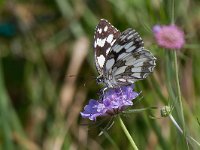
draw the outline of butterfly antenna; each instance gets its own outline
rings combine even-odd
[[[141,101],[144,97],[142,94],[140,98],[139,96],[139,99],[136,99],[135,104],[133,105],[135,105]],[[140,95],[142,92],[139,93],[139,94]]]
[[[84,126],[90,126],[91,124],[91,126],[96,124],[94,123],[96,122],[92,122],[88,123],[82,123],[79,125]]]
[[[94,128],[96,128],[103,124],[107,119],[108,118],[105,118],[99,121],[92,122],[88,123],[83,123],[79,125],[85,126],[89,126],[88,130],[90,130]]]
[[[89,75],[90,79],[89,77],[84,84],[84,87],[87,85],[85,84],[93,81],[97,79],[96,78],[94,75]],[[67,75],[64,77],[68,78],[72,78],[73,76],[73,78],[79,76],[77,75]],[[91,79],[92,79],[92,80],[91,81]]]
[[[96,78],[94,75],[92,75],[88,76],[92,78],[89,78],[85,81],[84,86],[85,87],[86,87],[86,83],[89,83],[97,79]],[[91,79],[92,79],[92,80],[91,81]]]

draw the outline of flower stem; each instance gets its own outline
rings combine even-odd
[[[183,131],[175,120],[173,116],[170,114],[169,117],[178,130],[183,134]]]
[[[184,134],[183,130],[181,128],[176,121],[172,115],[170,113],[169,117],[173,123],[180,132],[182,134]],[[200,143],[194,139],[194,138],[190,136],[186,136],[186,139],[189,140],[189,139],[196,143],[200,148]]]
[[[138,150],[138,149],[134,141],[126,127],[123,122],[120,116],[117,118],[119,118],[120,124],[124,132],[128,139],[131,144],[131,145],[134,150]]]
[[[119,150],[119,147],[118,149],[117,145],[108,133],[104,130],[102,130],[102,131],[106,138],[110,141],[113,146],[115,150]]]
[[[177,88],[178,100],[180,110],[181,118],[181,124],[183,127],[183,135],[185,135],[185,124],[183,112],[182,99],[181,92],[180,88],[179,79],[178,67],[177,54],[176,50],[174,50],[173,55],[174,62],[175,72],[175,80]],[[174,16],[175,5],[175,1],[173,0],[171,0],[171,7],[172,11],[171,16],[171,24],[174,24],[175,17]]]
[[[175,17],[174,16],[175,12],[174,14],[175,6],[175,1],[173,0],[171,2],[171,24],[174,24]]]
[[[174,52],[174,61],[175,65],[174,63],[175,67],[175,73],[176,79],[175,77],[177,87],[178,99],[180,111],[181,117],[181,123],[183,127],[183,134],[185,134],[185,126],[184,121],[185,123],[184,118],[183,112],[182,99],[180,87],[179,80],[178,67],[177,54],[175,50]]]

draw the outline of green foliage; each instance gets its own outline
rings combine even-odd
[[[130,144],[119,125],[118,121],[104,134],[98,137],[99,129],[105,127],[109,119],[102,124],[98,125],[90,125],[91,122],[81,118],[79,114],[89,99],[98,97],[97,93],[101,86],[97,86],[94,77],[97,75],[94,63],[92,46],[94,30],[96,25],[101,18],[107,19],[116,27],[122,31],[129,27],[134,28],[140,33],[145,43],[145,47],[151,51],[157,58],[157,65],[153,74],[147,80],[137,82],[136,87],[137,91],[142,91],[142,99],[132,107],[132,113],[128,113],[122,118],[139,149],[162,149],[166,150],[171,149],[199,149],[198,145],[194,142],[187,142],[187,137],[192,136],[195,140],[200,141],[200,116],[200,80],[199,76],[200,72],[200,54],[199,56],[200,42],[200,2],[197,0],[176,0],[173,6],[173,0],[104,0],[90,0],[86,1],[76,0],[63,0],[49,1],[45,0],[37,1],[31,1],[0,1],[1,14],[0,23],[0,31],[6,31],[11,25],[13,30],[9,30],[9,36],[5,35],[5,32],[0,32],[0,149],[10,150],[21,149],[39,150],[40,149],[68,149],[72,148],[79,149],[118,149],[112,147],[131,149]],[[157,24],[169,24],[173,22],[185,31],[186,37],[186,43],[185,47],[176,53],[158,47],[155,42],[152,31],[152,27]],[[160,118],[160,108],[167,105],[173,107],[172,114],[182,129],[184,133],[180,133],[168,117],[164,118]],[[134,113],[133,108],[146,111]],[[147,109],[152,107],[157,109]]]

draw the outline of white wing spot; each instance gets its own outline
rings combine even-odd
[[[155,67],[156,66],[152,66],[147,69],[151,72],[153,72],[153,71]]]
[[[119,68],[116,67],[115,66],[112,70],[112,72],[114,72]]]
[[[102,29],[100,27],[99,31],[100,35],[102,33]]]
[[[139,73],[133,73],[131,76],[138,78],[141,78],[141,74]]]
[[[102,39],[99,39],[98,37],[97,41],[97,45],[101,47],[103,47],[105,44],[106,38]]]
[[[102,31],[102,28],[98,28],[97,32],[98,30],[98,34],[99,32],[101,35]]]
[[[107,31],[108,27],[109,26],[105,26],[104,29],[105,33]]]
[[[156,64],[154,60],[148,62],[152,65],[156,65]]]
[[[134,67],[139,67],[144,65],[144,62],[142,61],[140,62],[136,62],[138,63],[133,62]],[[137,61],[137,60],[136,59],[136,61]]]
[[[105,57],[103,55],[99,55],[101,56],[97,57],[97,60],[100,67],[104,67],[103,66],[105,62]]]
[[[109,52],[110,50],[110,46],[106,51],[106,56]]]
[[[127,79],[127,82],[132,83],[133,83],[138,80],[135,79]]]
[[[116,45],[112,48],[114,52],[118,53],[123,47],[124,46]]]
[[[130,56],[128,60],[124,59],[126,60],[125,65],[130,66],[131,64],[132,66],[135,60],[136,62],[136,57],[135,59],[132,55],[131,58]]]
[[[128,40],[132,38],[133,38],[134,34],[132,34],[126,38],[128,39]]]
[[[125,40],[126,36],[124,34],[121,38],[121,41]]]
[[[115,75],[121,74],[125,72],[125,68],[126,70],[127,66],[121,66],[123,67],[119,67],[114,74]]]
[[[141,58],[136,60],[137,61],[134,61],[133,65],[136,66],[141,65],[142,66],[144,62],[148,62],[149,58],[144,57],[143,59],[141,55]],[[141,63],[142,61],[142,65]]]
[[[115,62],[114,58],[107,60],[106,65],[106,69],[108,70],[113,66]]]
[[[134,50],[136,47],[135,46],[131,46],[133,47],[128,47],[130,48],[126,49],[126,52],[130,52]]]
[[[117,59],[118,60],[122,59],[123,57],[127,55],[127,53],[123,53],[119,55]]]
[[[96,40],[94,43],[94,47],[96,48],[97,44]]]
[[[133,44],[133,40],[132,42],[129,42],[129,43],[125,45],[125,49],[127,49]]]
[[[113,45],[116,40],[113,40],[111,44],[111,47]]]
[[[147,73],[143,75],[143,78],[146,78],[148,75],[148,73]]]
[[[142,67],[135,67],[137,68],[132,68],[131,71],[134,72],[141,72],[142,71]]]
[[[126,80],[124,79],[117,79],[122,82],[126,82]]]
[[[113,34],[110,34],[107,38],[107,42],[110,43],[112,42],[113,38]]]

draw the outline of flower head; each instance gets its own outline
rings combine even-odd
[[[133,104],[132,100],[136,98],[139,94],[133,91],[133,85],[129,86],[123,86],[118,88],[108,89],[103,96],[102,100],[97,101],[92,99],[92,100],[89,101],[89,104],[84,107],[84,111],[80,113],[83,118],[88,118],[91,120],[96,120],[97,117],[101,116],[105,116],[114,115],[119,113],[126,109],[129,106],[133,105]]]
[[[165,106],[161,108],[160,113],[161,111],[161,116],[164,117],[166,117],[170,115],[172,111],[173,108],[170,106]]]
[[[157,42],[159,46],[170,49],[178,49],[182,48],[185,42],[184,36],[184,32],[178,27],[175,25],[171,25],[165,26],[167,25],[162,26],[158,25],[155,25],[153,28],[154,35]]]

